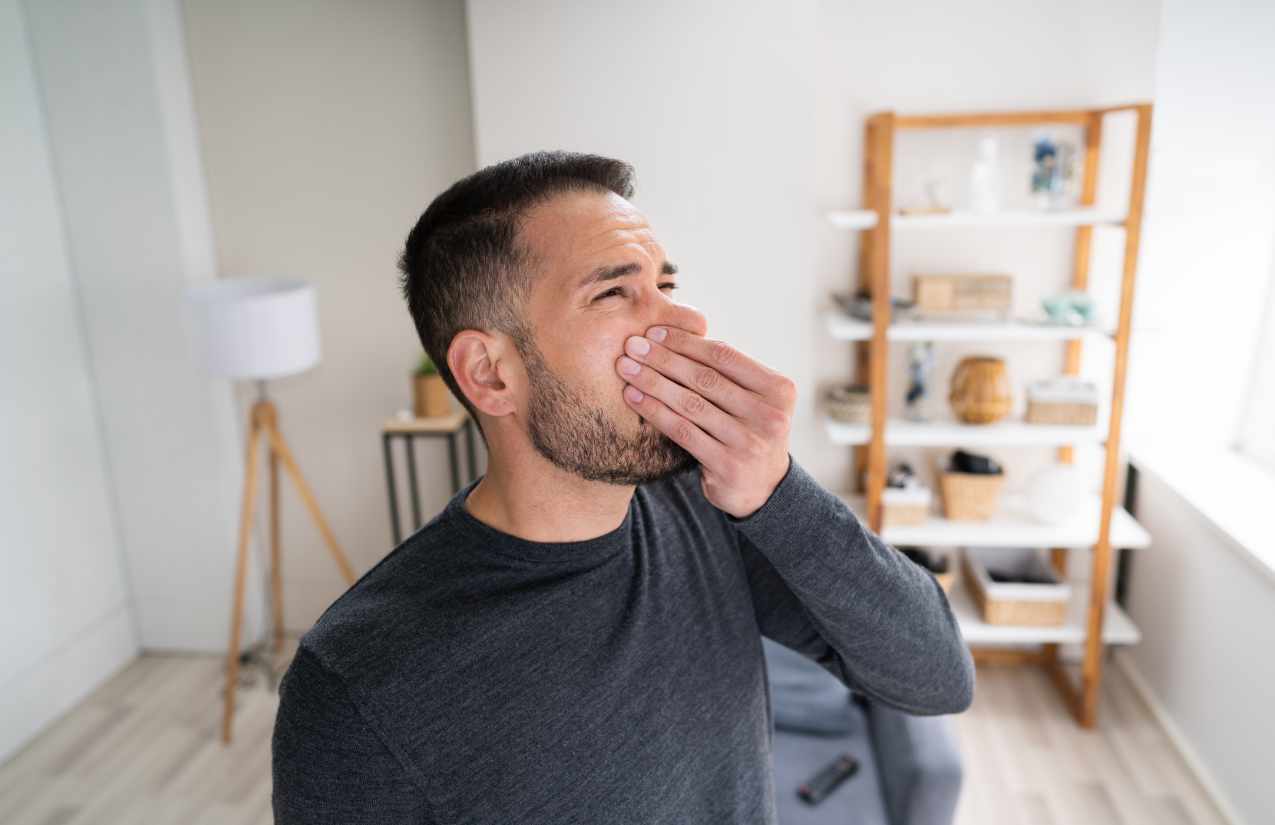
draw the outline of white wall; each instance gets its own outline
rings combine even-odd
[[[1128,599],[1131,616],[1144,631],[1144,640],[1125,655],[1184,744],[1205,769],[1220,796],[1229,802],[1237,822],[1268,822],[1275,803],[1269,772],[1275,713],[1270,701],[1275,673],[1275,578],[1267,501],[1236,483],[1242,477],[1222,454],[1230,445],[1253,364],[1275,248],[1275,54],[1269,46],[1275,31],[1275,6],[1235,0],[1210,4],[1165,0],[1156,70],[1156,102],[1140,290],[1145,326],[1132,348],[1131,416],[1143,422],[1133,454],[1145,478],[1139,493],[1139,518],[1155,536],[1155,548],[1135,556]],[[1228,499],[1223,510],[1249,512],[1254,528],[1249,547],[1227,532],[1230,521],[1211,522],[1212,504],[1220,491]]]
[[[392,549],[379,434],[382,423],[398,409],[410,406],[409,376],[422,349],[398,287],[396,262],[407,234],[430,200],[451,182],[474,170],[463,6],[459,0],[353,2],[341,0],[271,2],[186,0],[184,6],[199,130],[206,167],[221,277],[272,275],[308,279],[317,285],[323,362],[313,371],[270,384],[284,434],[338,539],[359,575]],[[285,477],[281,486],[285,626],[303,632],[347,586],[291,483]],[[445,442],[431,439],[419,448],[423,513],[433,514],[451,495]],[[238,417],[245,417],[256,388],[245,384],[238,389]],[[405,480],[400,488],[401,513],[408,514]]]
[[[0,737],[0,762],[131,658],[138,646],[112,502],[94,384],[87,354],[46,127],[23,14],[16,0],[1,0],[0,5],[0,208],[0,372],[5,378],[0,409],[0,611]]]
[[[818,171],[814,151],[816,104],[815,3],[785,3],[783,14],[773,14],[770,4],[726,2],[659,4],[541,2],[512,4],[489,0],[468,3],[478,159],[481,166],[540,148],[588,151],[625,159],[637,168],[635,204],[644,211],[680,273],[678,299],[702,309],[709,319],[709,335],[733,341],[761,361],[798,379],[802,392],[792,452],[804,461],[826,446],[813,430],[809,415],[812,337],[811,308],[815,302],[815,202]]]
[[[176,0],[117,0],[111,3],[43,0],[27,4],[28,24],[65,223],[67,241],[97,393],[110,481],[142,647],[224,652],[229,636],[231,582],[243,458],[228,386],[205,376],[191,357],[183,310],[186,285],[210,277],[214,268],[187,83],[187,74]],[[251,640],[259,623],[258,599],[249,599],[246,638]],[[63,510],[60,517],[73,522],[73,510]]]

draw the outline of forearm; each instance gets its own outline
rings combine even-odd
[[[725,517],[738,530],[763,633],[811,655],[850,687],[906,711],[919,714],[963,712],[973,699],[974,665],[944,592],[932,575],[867,529],[841,499],[824,489],[792,458],[787,473],[766,503],[746,518]]]

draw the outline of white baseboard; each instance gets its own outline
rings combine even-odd
[[[1224,794],[1221,788],[1185,736],[1156,696],[1125,650],[1117,650],[1112,654],[1116,664],[1129,679],[1135,690],[1147,705],[1158,722],[1166,732],[1171,741],[1229,825],[1246,825]]]
[[[34,667],[1,686],[5,700],[0,703],[0,763],[7,761],[48,726],[66,713],[136,656],[139,650],[127,603],[122,601],[104,617],[94,622],[77,637]]]

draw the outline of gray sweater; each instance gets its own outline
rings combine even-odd
[[[934,577],[865,528],[843,501],[823,488],[790,456],[789,470],[765,505],[739,520],[712,506],[702,494],[699,467],[636,489],[622,525],[595,539],[538,543],[504,533],[476,519],[462,504],[478,481],[469,482],[442,511],[374,566],[329,607],[304,637],[283,679],[272,743],[274,812],[278,825],[352,823],[554,823],[776,823],[771,757],[773,721],[761,639],[764,635],[813,659],[851,689],[916,715],[960,713],[972,702],[975,668],[945,595]]]

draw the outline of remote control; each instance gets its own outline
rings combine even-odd
[[[858,760],[849,753],[843,753],[832,762],[824,767],[812,778],[799,787],[797,793],[807,803],[813,805],[818,804],[846,779],[855,774],[859,766]]]

